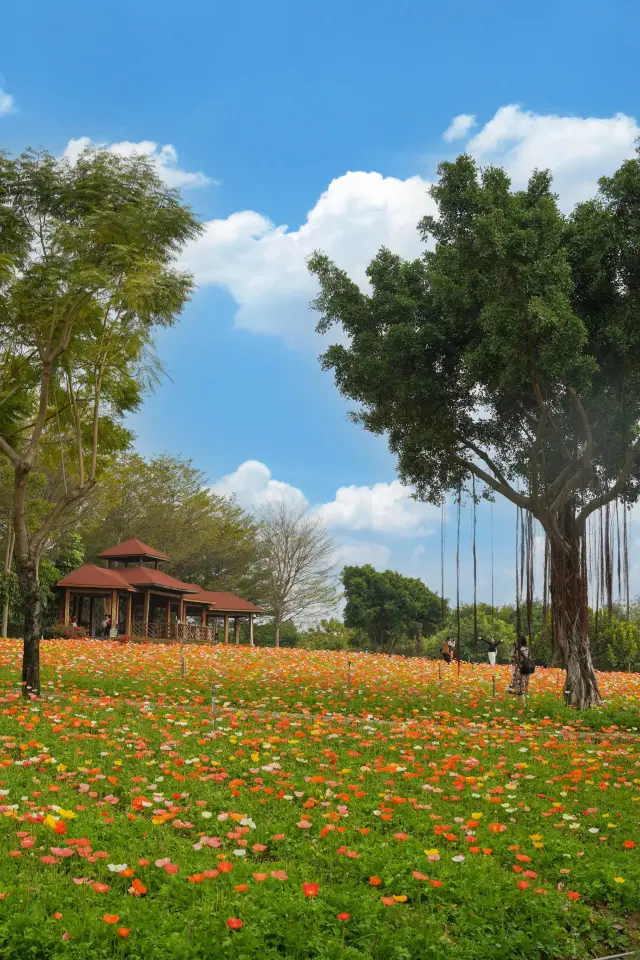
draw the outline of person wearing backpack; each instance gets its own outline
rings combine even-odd
[[[511,664],[512,662],[512,680],[507,692],[519,697],[521,706],[526,706],[526,697],[528,693],[530,677],[535,670],[535,664],[530,655],[530,651],[525,637],[521,636],[512,649]]]

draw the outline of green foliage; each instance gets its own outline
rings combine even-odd
[[[136,452],[120,457],[103,477],[101,485],[91,495],[80,517],[77,529],[84,539],[88,559],[94,561],[101,550],[135,536],[165,553],[171,558],[167,570],[180,579],[211,589],[231,591],[253,601],[261,601],[263,593],[265,570],[256,521],[233,501],[213,494],[206,477],[191,461],[164,454],[146,459]]]
[[[322,619],[318,625],[301,633],[298,640],[298,647],[310,650],[346,650],[358,646],[361,639],[357,630],[350,628],[336,618]]]
[[[343,568],[342,577],[346,601],[344,619],[346,626],[358,629],[365,634],[372,648],[392,652],[404,641],[412,641],[415,652],[420,652],[422,637],[432,632],[441,621],[442,607],[440,598],[419,579],[406,577],[394,571],[377,572],[370,564],[361,567],[349,566]]]

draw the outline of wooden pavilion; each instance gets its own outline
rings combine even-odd
[[[184,642],[215,642],[220,628],[225,642],[229,642],[230,621],[234,620],[234,641],[240,643],[240,624],[243,619],[249,622],[249,643],[253,646],[254,616],[265,613],[262,608],[229,593],[203,590],[200,586],[183,582],[166,573],[161,567],[169,560],[168,556],[140,541],[134,537],[101,553],[98,558],[107,562],[105,567],[87,563],[63,577],[57,584],[60,592],[60,622],[67,625],[73,622],[86,626],[89,636],[99,636],[101,625],[106,616],[112,616],[112,636],[127,635],[163,640],[178,640]]]

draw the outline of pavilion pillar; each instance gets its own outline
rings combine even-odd
[[[150,600],[150,589],[147,589],[145,593],[144,600],[144,627],[143,625],[144,632],[144,636],[148,638],[149,622]]]
[[[171,599],[170,596],[167,600],[167,639],[171,639]]]
[[[235,644],[239,646],[240,638],[240,618],[236,616],[234,619],[234,634]]]
[[[224,614],[224,643],[228,645],[229,639],[229,618],[228,614]]]
[[[111,614],[112,622],[112,628],[118,628],[119,614],[119,595],[117,590],[114,590],[112,594]]]
[[[250,613],[249,617],[250,639],[250,646],[253,647],[254,645],[254,615]]]
[[[62,621],[64,625],[68,625],[70,621],[70,605],[71,593],[69,588],[65,588],[64,601],[64,609]]]
[[[131,594],[127,594],[126,600],[127,604],[126,613],[126,619],[125,630],[127,635],[131,635],[132,625],[132,611],[133,603]]]
[[[94,624],[94,597],[90,595],[89,602],[89,625],[88,629],[90,637],[95,635]]]

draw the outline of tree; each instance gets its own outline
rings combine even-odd
[[[348,627],[335,617],[328,619],[322,619],[318,625],[303,632],[298,639],[298,647],[309,650],[347,650],[357,645],[358,631]]]
[[[159,180],[148,158],[85,152],[74,166],[46,154],[26,153],[15,159],[0,155],[0,452],[8,459],[14,474],[12,521],[15,540],[15,563],[24,609],[23,693],[40,694],[39,643],[41,624],[39,562],[48,540],[71,507],[78,504],[94,486],[111,454],[126,447],[131,436],[122,423],[124,416],[139,406],[144,389],[159,373],[153,350],[154,328],[173,324],[192,291],[192,277],[175,269],[175,259],[185,243],[201,229],[189,208]],[[31,527],[27,518],[30,477],[51,456],[61,458],[63,488],[40,523]]]
[[[276,647],[280,645],[280,628],[284,621],[291,618],[317,615],[334,607],[338,601],[332,573],[332,556],[336,548],[320,520],[309,516],[306,511],[282,500],[268,507],[262,516],[260,538],[266,562],[267,574],[264,596],[265,605],[274,622]]]
[[[338,322],[346,334],[342,344],[329,347],[322,360],[343,394],[361,405],[355,418],[371,432],[388,435],[391,450],[398,456],[400,476],[422,499],[440,503],[447,491],[460,492],[473,476],[489,495],[499,494],[542,523],[550,548],[550,585],[554,642],[567,673],[566,701],[582,709],[600,700],[589,648],[587,622],[586,534],[588,518],[619,497],[626,505],[636,500],[640,486],[638,465],[640,408],[640,158],[627,161],[613,177],[601,179],[599,195],[565,215],[559,209],[548,172],[534,172],[526,189],[514,192],[504,171],[491,167],[480,171],[470,157],[439,166],[439,180],[431,191],[440,215],[423,219],[419,227],[423,240],[436,242],[420,259],[408,263],[383,248],[367,269],[372,291],[365,293],[320,252],[311,257],[310,268],[321,284],[316,306],[322,315],[318,328],[322,333]]]
[[[401,640],[410,638],[415,646],[416,652],[420,652],[422,637],[433,632],[441,622],[442,610],[441,599],[427,587],[422,580],[405,576],[393,571],[378,572],[368,564],[360,567],[348,566],[343,569],[342,578],[346,601],[344,617],[345,625],[363,631],[374,648],[391,652]]]
[[[86,507],[76,529],[82,534],[88,559],[95,560],[101,551],[134,535],[170,556],[168,570],[179,579],[210,589],[229,590],[258,603],[262,598],[265,570],[259,542],[257,521],[231,500],[213,493],[204,474],[191,461],[164,454],[146,459],[136,452],[119,457],[86,502]]]

